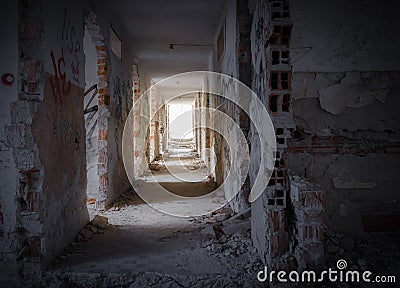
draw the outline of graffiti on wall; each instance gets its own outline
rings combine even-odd
[[[79,57],[82,46],[76,34],[76,29],[68,15],[66,7],[64,10],[64,16],[61,39],[64,47],[57,53],[53,50],[49,53],[51,58],[54,77],[49,79],[51,88],[55,103],[62,103],[64,98],[71,92],[71,81],[79,85],[80,67]]]
[[[263,52],[264,47],[266,47],[268,40],[268,26],[266,22],[267,16],[267,7],[265,3],[260,3],[256,4],[259,5],[256,9],[254,19],[258,19],[258,21],[254,21],[252,27],[251,38],[250,36],[251,46],[252,62],[254,67],[257,67],[256,63],[260,61],[260,57],[264,57]]]
[[[4,73],[1,78],[2,83],[7,86],[12,87],[13,84],[15,80],[14,75],[10,73]]]
[[[81,50],[82,46],[76,35],[76,30],[69,17],[68,18],[67,10],[65,7],[64,14],[64,18],[62,34],[62,41],[65,41],[67,45],[67,50],[69,54],[71,61],[70,65],[72,80],[79,84],[79,75],[80,71],[79,70],[80,66],[79,57],[79,53]]]
[[[124,80],[122,85],[123,87],[123,91],[126,107],[126,115],[133,105],[133,98],[132,93],[133,83],[130,81],[126,81]]]
[[[118,123],[121,119],[122,115],[122,97],[121,84],[121,80],[119,76],[116,76],[116,77],[113,82],[113,96],[115,100],[115,106],[116,104],[115,113],[116,119],[118,119]]]
[[[50,54],[52,62],[55,78],[50,78],[50,84],[54,99],[55,103],[62,102],[64,97],[69,94],[71,89],[71,85],[70,81],[66,79],[66,71],[65,73],[66,64],[64,55],[64,51],[65,50],[61,49],[61,54],[56,61],[55,55],[52,50]]]

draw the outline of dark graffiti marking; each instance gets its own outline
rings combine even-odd
[[[131,91],[132,91],[133,86],[132,82],[124,80],[122,85],[123,87],[123,97],[125,100],[127,110],[129,111],[130,109],[133,105],[133,96],[128,92]]]
[[[67,17],[67,10],[65,7],[64,14],[64,19],[62,36],[62,40],[67,42],[67,49],[70,55],[72,56],[73,60],[70,65],[72,76],[72,80],[78,83],[79,83],[79,73],[80,73],[79,69],[80,63],[78,57],[79,53],[81,50],[81,46],[80,42],[76,39],[76,31],[74,26],[72,25],[71,21],[72,20]]]
[[[116,107],[115,111],[116,117],[119,120],[121,120],[122,114],[122,96],[121,85],[121,81],[120,77],[117,76],[114,80],[113,85],[113,95],[115,99]]]
[[[4,85],[11,87],[13,84],[15,80],[14,75],[10,73],[6,73],[2,75],[1,80]]]
[[[69,94],[69,93],[71,89],[71,85],[70,81],[67,81],[66,78],[65,66],[66,66],[63,49],[61,49],[61,55],[56,62],[55,57],[53,50],[50,54],[52,62],[55,78],[55,79],[51,78],[49,79],[54,99],[57,104],[58,102],[62,103],[62,98]]]

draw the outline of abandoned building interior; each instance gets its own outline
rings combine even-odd
[[[21,0],[2,2],[0,31],[2,36],[0,70],[0,287],[268,287],[281,287],[282,283],[263,283],[256,277],[259,270],[298,271],[336,268],[341,258],[350,270],[371,271],[373,275],[394,276],[400,281],[400,206],[399,202],[400,166],[400,16],[397,1],[237,0],[122,0],[118,1],[96,0]],[[323,283],[311,287],[366,287],[364,283]],[[248,200],[258,181],[267,181],[262,194],[253,201]],[[264,129],[272,136],[273,157],[265,151]],[[246,97],[235,85],[239,82],[254,92],[255,98]],[[192,71],[203,71],[201,75],[224,75],[214,81],[193,76]],[[153,196],[163,189],[169,190],[168,199]],[[214,199],[209,205],[204,201],[212,192]],[[374,287],[391,287],[392,283],[385,283]],[[289,287],[307,287],[301,283]]]

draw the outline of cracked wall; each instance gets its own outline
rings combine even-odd
[[[305,1],[300,4],[293,1],[291,7],[293,33],[290,45],[293,65],[292,106],[296,129],[289,145],[288,168],[296,173],[320,185],[326,194],[326,204],[325,220],[329,230],[338,231],[344,235],[339,245],[347,251],[351,251],[355,242],[364,236],[365,228],[370,224],[364,221],[366,215],[390,214],[399,209],[396,184],[399,168],[395,163],[400,160],[398,152],[399,124],[397,108],[399,104],[399,71],[400,57],[398,53],[399,39],[392,29],[400,24],[395,10],[386,9],[395,2],[384,3],[359,1],[340,1],[323,3],[316,1]],[[326,247],[329,254],[333,252],[336,248]]]
[[[89,219],[86,204],[86,134],[84,114],[85,58],[83,47],[83,37],[85,21],[89,23],[89,28],[98,32],[92,39],[98,56],[95,70],[99,77],[99,91],[97,101],[99,105],[98,129],[99,151],[100,191],[105,192],[100,206],[104,207],[129,187],[122,162],[120,145],[124,121],[132,104],[133,85],[132,61],[123,67],[119,60],[107,58],[107,38],[102,36],[109,27],[109,21],[101,18],[102,28],[86,18],[89,9],[86,2],[79,3],[40,1],[34,2],[20,1],[13,5],[9,3],[9,21],[5,28],[12,32],[4,32],[15,47],[7,47],[11,51],[3,62],[1,92],[4,96],[1,115],[3,121],[1,130],[2,160],[1,167],[2,179],[8,179],[1,182],[0,215],[1,267],[7,267],[7,275],[0,275],[8,283],[28,283],[37,279],[42,271],[70,242]]]
[[[290,43],[292,24],[288,1],[254,1],[249,3],[252,10],[253,19],[251,33],[251,51],[253,72],[252,87],[268,111],[275,129],[276,142],[277,146],[274,169],[267,187],[262,195],[251,205],[252,217],[251,221],[252,227],[252,239],[259,255],[265,265],[272,268],[288,270],[296,268],[296,261],[291,250],[290,239],[293,235],[289,233],[289,225],[287,209],[289,189],[287,181],[287,158],[286,151],[294,126],[291,106],[292,78],[291,80],[292,69],[290,59]],[[251,130],[251,158],[252,164],[250,171],[250,183],[254,183],[260,164],[260,140],[253,124]]]

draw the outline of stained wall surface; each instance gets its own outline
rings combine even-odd
[[[351,249],[358,238],[362,236],[368,223],[362,223],[363,216],[368,214],[391,213],[398,210],[396,175],[400,172],[397,163],[400,159],[398,154],[399,124],[398,112],[400,87],[398,83],[400,58],[397,52],[400,42],[398,34],[393,28],[400,25],[396,9],[386,9],[397,3],[391,1],[383,3],[367,1],[338,1],[326,3],[315,1],[304,1],[300,4],[292,0],[291,9],[293,25],[293,32],[291,40],[291,59],[293,67],[293,83],[292,106],[297,131],[289,149],[288,165],[291,170],[319,184],[326,193],[327,210],[324,217],[329,227],[346,235],[342,243],[346,249]]]

